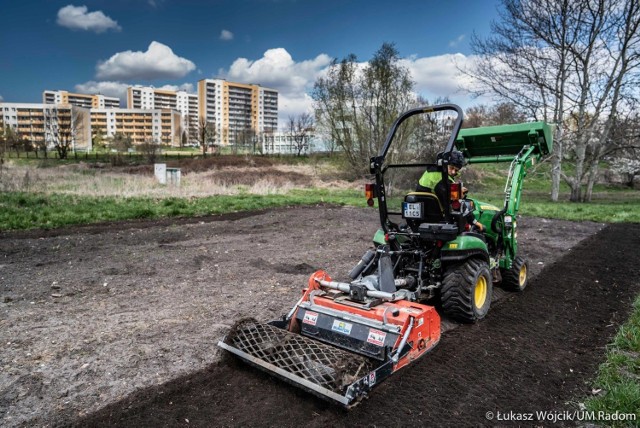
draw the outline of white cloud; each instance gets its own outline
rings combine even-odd
[[[461,35],[459,35],[456,39],[452,40],[448,43],[449,47],[455,47],[459,45],[465,38],[465,35],[463,34]]]
[[[0,96],[0,102],[2,102],[4,100],[1,94]]]
[[[195,92],[194,91],[194,85],[191,83],[184,83],[180,85],[173,85],[167,84],[160,87],[157,89],[176,91],[184,91],[188,93],[197,93]]]
[[[285,124],[289,115],[297,115],[304,112],[313,112],[313,102],[310,93],[317,78],[323,75],[331,64],[332,58],[325,54],[321,54],[312,59],[296,62],[284,48],[275,48],[265,52],[261,58],[254,60],[239,58],[232,63],[228,70],[220,69],[217,76],[236,82],[259,84],[279,91],[279,122],[281,127]],[[477,58],[460,54],[448,54],[431,57],[412,57],[402,60],[402,64],[410,70],[411,76],[415,83],[415,91],[432,102],[437,98],[448,96],[453,103],[457,103],[464,109],[479,103],[491,103],[488,99],[473,100],[468,94],[473,82],[471,78],[462,74],[458,68],[464,68],[473,64]],[[127,84],[116,81],[92,81],[74,86],[78,92],[89,93],[99,93],[120,98],[125,106]],[[159,89],[180,90],[194,94],[195,86],[192,82],[175,85],[166,84]],[[365,67],[366,63],[359,63],[359,68]]]
[[[135,51],[127,51],[117,53],[107,60],[99,63],[96,68],[96,78],[101,79],[113,79],[117,80],[136,79],[149,80],[167,78],[181,78],[196,68],[194,62],[178,56],[167,46],[161,43],[154,41],[149,46],[147,52]]]
[[[254,61],[244,58],[238,58],[233,62],[228,71],[220,70],[218,74],[232,81],[259,84],[279,91],[279,121],[282,126],[288,116],[312,111],[312,99],[307,93],[311,90],[316,79],[331,62],[332,58],[325,54],[321,54],[312,59],[295,62],[289,53],[283,48],[274,48],[266,51],[260,59]]]
[[[133,85],[115,81],[89,81],[81,84],[77,84],[73,87],[78,93],[93,94],[101,94],[106,96],[117,97],[121,99],[121,107],[126,107],[126,92],[128,87]]]
[[[238,57],[227,70],[221,69],[218,74],[231,81],[259,84],[279,91],[279,119],[281,126],[285,123],[288,116],[313,111],[313,101],[309,94],[317,78],[325,73],[332,60],[327,54],[321,54],[313,59],[296,62],[284,48],[275,48],[265,52],[261,58],[254,60]],[[431,102],[440,97],[449,97],[450,101],[458,104],[463,108],[480,103],[489,103],[488,99],[473,100],[469,93],[473,83],[471,78],[461,73],[458,69],[467,67],[475,61],[474,57],[461,54],[448,54],[430,57],[410,57],[402,60],[402,65],[408,68],[415,83],[415,91]],[[363,68],[367,63],[359,63],[358,67]]]
[[[460,70],[472,65],[475,60],[474,56],[466,56],[462,54],[447,54],[437,56],[420,58],[412,57],[402,60],[402,64],[409,69],[415,84],[415,89],[417,93],[432,101],[439,97],[449,97],[451,102],[458,103],[463,109],[479,102],[472,101],[469,92],[473,85],[473,79],[463,74]]]
[[[97,33],[101,33],[111,29],[119,32],[121,28],[116,21],[105,15],[102,11],[88,12],[88,8],[84,6],[67,5],[59,10],[57,16],[57,24],[64,27],[74,30],[78,30],[93,31]]]
[[[228,41],[233,40],[234,36],[234,35],[231,31],[224,29],[223,29],[220,34],[219,39],[224,41]]]

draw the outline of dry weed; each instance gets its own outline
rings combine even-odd
[[[295,189],[320,188],[345,189],[362,188],[361,184],[336,179],[326,180],[327,174],[318,174],[317,169],[311,166],[272,165],[264,161],[264,165],[248,166],[223,166],[213,163],[209,164],[210,169],[188,168],[192,172],[186,172],[181,169],[181,186],[161,185],[152,174],[150,166],[121,168],[97,167],[81,163],[49,168],[37,168],[33,166],[15,165],[10,164],[5,166],[0,184],[0,190],[9,191],[33,191],[91,196],[156,197],[198,197],[218,195],[255,194],[260,195],[283,194]]]

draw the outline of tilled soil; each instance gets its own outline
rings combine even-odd
[[[322,267],[341,280],[369,245],[378,223],[376,210],[322,206],[275,210],[189,220],[120,223],[43,232],[3,233],[0,237],[0,341],[4,348],[0,358],[0,426],[110,425],[114,426],[345,425],[482,425],[486,411],[553,410],[590,391],[587,383],[604,353],[604,347],[626,316],[638,288],[637,249],[640,229],[637,225],[604,225],[528,218],[520,219],[519,243],[522,254],[529,259],[532,280],[526,292],[497,300],[483,323],[451,329],[443,337],[438,347],[428,356],[379,385],[370,398],[349,413],[222,355],[215,345],[235,320],[247,317],[268,320],[280,316],[295,303],[311,272]]]

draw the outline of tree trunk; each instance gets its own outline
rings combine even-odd
[[[581,184],[579,181],[575,181],[570,183],[571,192],[570,197],[570,201],[573,202],[581,202]]]
[[[598,161],[591,165],[589,173],[588,180],[584,197],[582,202],[591,202],[594,184],[596,183],[598,174]]]
[[[559,192],[562,173],[563,141],[563,127],[561,123],[558,123],[555,133],[554,140],[554,148],[552,156],[552,168],[551,173],[552,177],[551,198],[552,202],[557,202],[559,197]]]
[[[551,173],[552,177],[551,190],[551,199],[553,202],[557,202],[559,197],[559,191],[561,176],[561,162],[560,155],[556,153],[552,158],[552,168]]]

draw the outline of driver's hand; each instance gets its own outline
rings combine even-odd
[[[474,226],[479,229],[480,232],[484,232],[484,228],[485,229],[483,224],[479,221],[475,223]]]
[[[467,188],[463,186],[462,191],[463,196],[466,197],[466,196],[468,192],[468,188]]]

